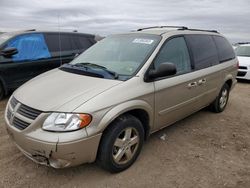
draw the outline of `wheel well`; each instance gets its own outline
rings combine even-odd
[[[150,130],[149,121],[149,117],[148,113],[144,110],[140,109],[133,109],[135,110],[131,110],[125,113],[126,114],[130,114],[134,116],[140,120],[144,128],[145,133],[144,137],[145,135],[145,139],[147,139],[149,135]]]
[[[143,126],[145,134],[144,136],[145,140],[148,138],[150,131],[149,121],[149,117],[148,113],[144,110],[140,109],[133,109],[135,110],[131,110],[119,115],[119,116],[114,119],[111,123],[117,119],[119,117],[125,114],[129,114],[134,116],[135,117],[139,119]],[[104,131],[105,133],[107,130],[110,126],[107,126]]]
[[[230,79],[228,80],[224,83],[228,84],[230,90],[232,85],[232,80]]]

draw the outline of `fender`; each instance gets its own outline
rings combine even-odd
[[[118,117],[123,114],[132,110],[143,110],[148,113],[149,119],[149,125],[150,129],[152,129],[154,120],[153,115],[154,112],[152,107],[145,101],[141,100],[133,100],[131,101],[127,101],[116,106],[112,108],[107,112],[105,114],[100,121],[97,126],[91,126],[86,128],[87,130],[88,136],[91,136],[104,131],[108,126],[113,121]]]

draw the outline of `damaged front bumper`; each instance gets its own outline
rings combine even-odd
[[[10,125],[7,119],[5,118],[6,125],[7,131],[14,142],[22,153],[29,158],[35,162],[44,165],[50,166],[56,168],[63,168],[67,167],[74,166],[85,163],[90,163],[95,161],[99,144],[101,137],[101,133],[90,137],[88,137],[85,129],[72,132],[59,133],[53,132],[49,132],[45,131],[40,128],[39,121],[36,122],[36,125],[28,127],[26,130],[21,131]]]

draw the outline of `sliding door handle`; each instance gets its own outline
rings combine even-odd
[[[188,84],[188,88],[192,88],[197,86],[197,82],[192,82]]]

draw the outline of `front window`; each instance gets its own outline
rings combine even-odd
[[[116,78],[120,80],[125,80],[133,76],[133,75],[143,64],[149,57],[159,42],[161,38],[160,36],[148,34],[125,34],[123,35],[116,35],[108,37],[102,40],[86,51],[77,58],[70,63],[69,65],[73,67],[82,67],[79,65],[84,65],[84,71],[95,69],[95,74],[101,74],[104,69],[110,73],[113,74],[113,78]],[[98,73],[98,69],[103,69],[99,71]],[[105,78],[104,73],[102,77]],[[88,67],[86,70],[86,66]]]
[[[161,63],[172,63],[176,65],[177,73],[178,74],[180,74],[191,71],[191,64],[188,49],[186,45],[186,43],[183,37],[172,38],[171,40],[164,44],[159,53],[154,61],[154,67],[157,69]]]
[[[250,46],[241,46],[237,47],[235,51],[236,51],[237,56],[241,56],[250,57]]]
[[[17,54],[12,56],[12,60],[15,62],[28,61],[50,58],[51,56],[44,38],[43,34],[36,33],[38,34],[28,34],[16,36],[16,37],[8,41],[6,48],[11,47],[17,48],[18,52]]]

